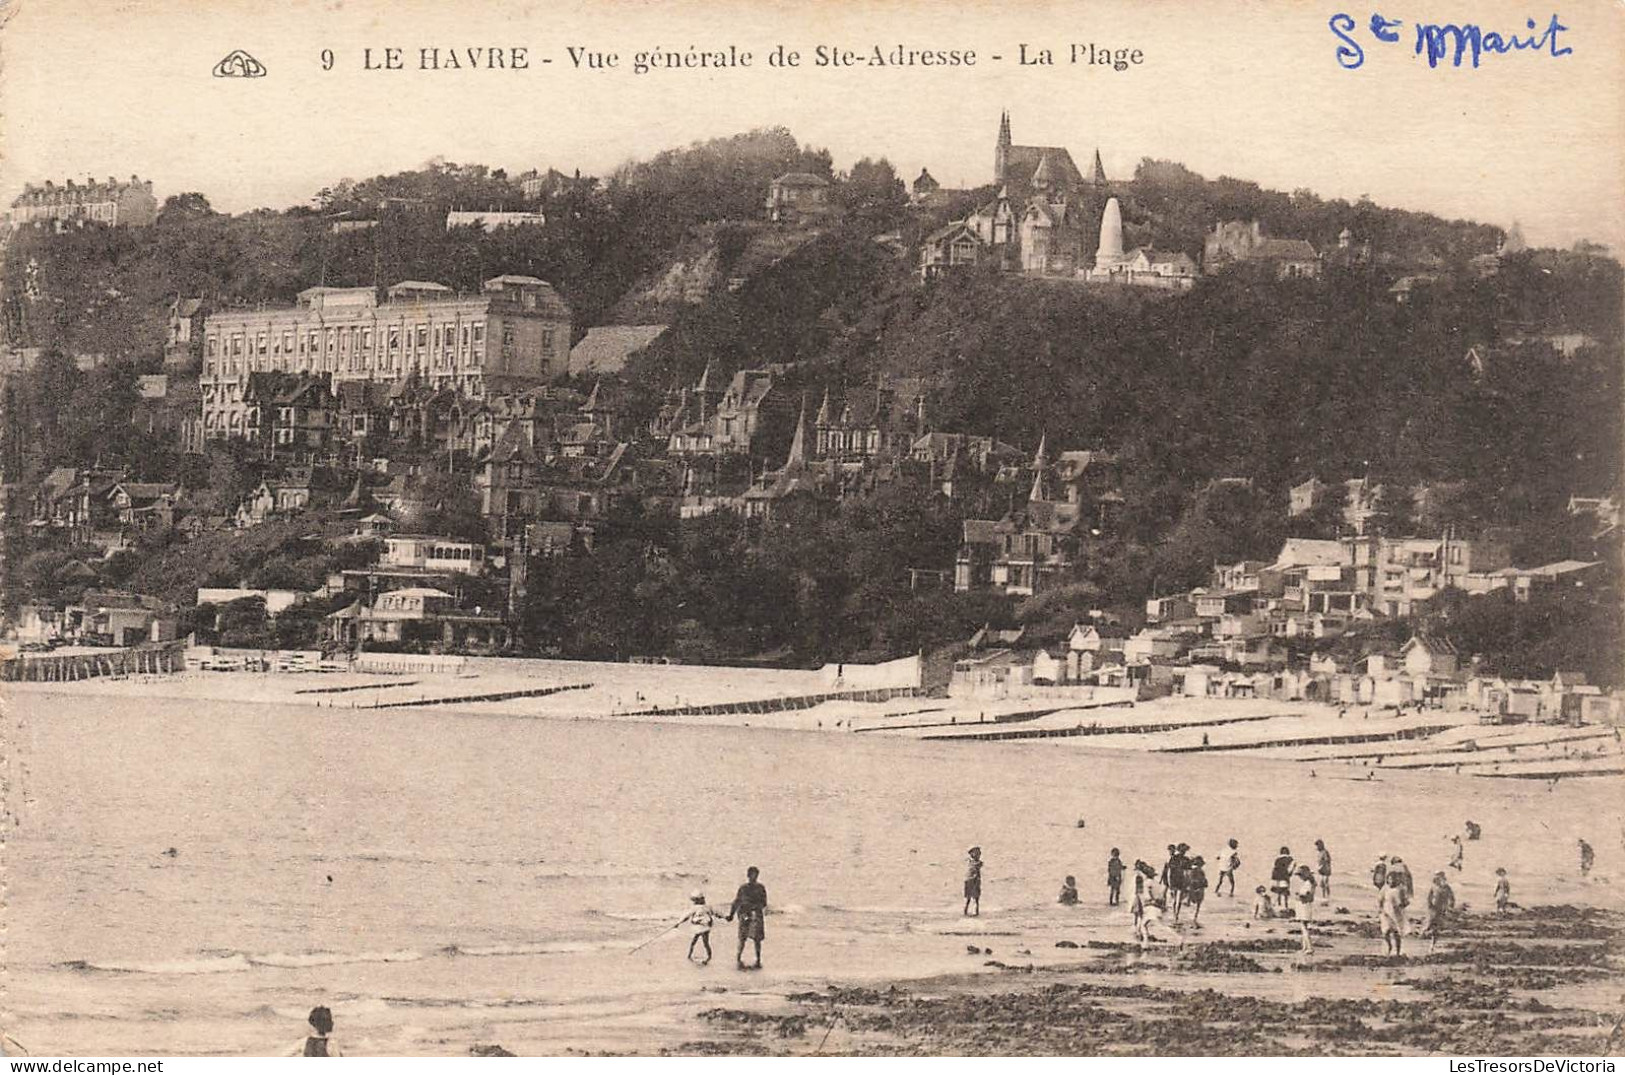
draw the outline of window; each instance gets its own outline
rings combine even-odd
[[[418,347],[425,348],[428,346],[429,330],[427,326],[419,325],[416,331],[416,343]]]
[[[472,340],[476,345],[483,342],[484,334],[484,324],[475,324],[472,328]]]
[[[234,356],[240,356],[243,352],[243,336],[239,334],[234,334],[231,338],[231,354]]]
[[[361,349],[370,351],[372,347],[373,334],[371,329],[368,328],[361,331]]]
[[[307,334],[307,347],[309,351],[313,353],[319,350],[319,342],[320,338],[319,331],[315,329],[310,329]]]
[[[388,347],[389,351],[394,352],[398,350],[400,345],[400,331],[398,327],[390,327],[388,331]]]
[[[255,348],[258,354],[263,355],[267,353],[267,334],[264,332],[258,332],[255,338]]]
[[[207,354],[211,357],[215,356],[218,351],[218,337],[210,335],[207,339]]]
[[[512,349],[514,342],[514,333],[511,325],[504,324],[502,328],[502,347],[505,354]]]
[[[544,351],[551,352],[554,346],[554,329],[550,327],[543,329],[542,336],[542,346]]]
[[[294,348],[294,334],[291,330],[282,332],[281,350],[285,353],[293,354]]]

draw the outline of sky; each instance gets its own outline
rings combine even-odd
[[[1565,246],[1585,237],[1625,251],[1625,5],[1616,0],[1579,0],[1554,10],[1499,1],[1233,0],[953,3],[931,0],[501,2],[289,0],[268,11],[237,0],[19,0],[0,34],[0,193],[7,202],[29,181],[142,176],[160,196],[197,189],[222,211],[301,204],[333,182],[412,168],[434,157],[519,171],[534,167],[599,174],[666,148],[766,125],[787,125],[802,142],[829,148],[840,168],[863,156],[887,156],[908,179],[925,166],[948,187],[989,183],[999,113],[1010,110],[1016,143],[1066,145],[1083,168],[1098,146],[1110,177],[1128,178],[1141,157],[1179,160],[1199,173],[1436,213],[1506,226],[1517,220],[1531,244]],[[1485,31],[1533,36],[1556,14],[1565,28],[1545,48],[1484,55],[1480,68],[1430,65],[1411,51],[1418,23],[1474,22]],[[814,66],[816,47],[976,51],[974,66]],[[753,53],[750,68],[631,71],[637,51],[729,48]],[[528,69],[420,70],[422,48],[527,50]],[[1069,62],[1072,45],[1141,51],[1127,71]],[[236,48],[252,54],[267,72],[256,79],[213,78],[214,64]],[[1340,64],[1330,18],[1349,14],[1364,60],[1355,70]],[[576,68],[569,48],[620,54],[617,68]],[[399,48],[405,70],[365,70],[366,48],[378,66],[387,47]],[[775,44],[802,53],[798,68],[767,66]],[[1399,21],[1390,44],[1370,34],[1372,14]],[[1022,44],[1031,58],[1048,48],[1054,65],[1018,63]]]

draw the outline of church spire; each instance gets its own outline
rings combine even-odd
[[[806,417],[806,401],[803,395],[798,421],[785,465],[784,470],[789,471],[804,469],[805,465]]]
[[[1034,458],[1034,479],[1029,495],[1030,502],[1047,500],[1044,484],[1044,477],[1047,466],[1047,434],[1041,436],[1041,441]]]
[[[1093,184],[1097,187],[1105,187],[1108,182],[1104,170],[1102,160],[1098,146],[1094,154],[1093,176],[1092,178]]]
[[[1001,112],[1001,122],[995,152],[994,183],[1003,185],[1006,181],[1009,151],[1012,144],[1009,116],[1008,112]]]

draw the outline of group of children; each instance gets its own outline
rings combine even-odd
[[[1159,940],[1180,941],[1178,934],[1167,937],[1158,936],[1165,914],[1177,923],[1188,908],[1192,928],[1201,930],[1200,913],[1209,889],[1208,862],[1202,855],[1191,855],[1188,843],[1168,844],[1168,855],[1160,871],[1141,859],[1133,863],[1134,892],[1131,908],[1136,938],[1144,944]],[[1308,929],[1317,902],[1330,897],[1331,856],[1323,840],[1316,840],[1317,859],[1314,871],[1307,863],[1295,864],[1289,848],[1282,847],[1272,875],[1276,895],[1261,885],[1257,888],[1253,911],[1254,918],[1294,917],[1301,925],[1304,951],[1312,950]],[[1216,894],[1235,896],[1236,876],[1242,864],[1238,840],[1231,837],[1216,859],[1217,878],[1211,890]],[[1125,876],[1129,871],[1118,848],[1112,848],[1106,866],[1107,904],[1114,907],[1120,905]],[[1063,905],[1076,905],[1080,900],[1075,876],[1066,876],[1057,901]],[[979,883],[979,861],[973,854],[972,869]],[[971,880],[967,879],[967,912]]]

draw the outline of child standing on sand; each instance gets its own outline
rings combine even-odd
[[[1059,894],[1058,901],[1061,905],[1070,906],[1076,905],[1079,901],[1079,897],[1075,877],[1068,875],[1065,879]]]
[[[1510,887],[1506,868],[1502,867],[1496,870],[1497,879],[1494,894],[1495,903],[1498,913],[1504,915],[1508,913],[1510,902]]]
[[[1117,906],[1120,901],[1120,893],[1125,866],[1120,857],[1120,850],[1112,847],[1106,868],[1108,889],[1108,906]]]
[[[710,934],[717,916],[713,909],[708,906],[703,891],[696,890],[690,894],[691,907],[683,919],[689,924],[692,936],[687,955],[688,960],[693,961],[696,945],[702,945],[705,953],[704,959],[699,961],[701,965],[708,964],[712,957]]]

